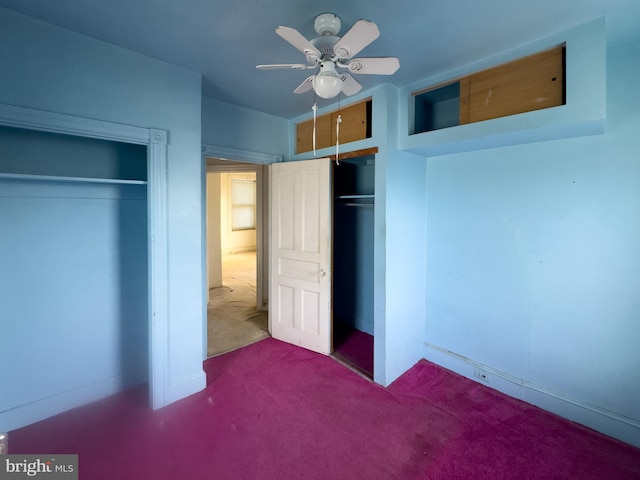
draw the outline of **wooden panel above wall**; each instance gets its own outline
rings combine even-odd
[[[331,142],[333,146],[336,142],[336,129],[335,127],[338,115],[342,116],[339,133],[339,140],[341,144],[363,139],[367,137],[367,124],[368,120],[367,109],[367,102],[370,106],[370,101],[356,104],[332,113],[331,117],[332,121]]]
[[[564,104],[564,47],[561,46],[474,74],[469,77],[469,123],[557,106]]]
[[[314,150],[313,149],[313,135],[314,121],[313,119],[297,124],[296,129],[296,153],[300,153]],[[326,148],[332,145],[331,140],[332,136],[331,132],[333,125],[331,121],[331,114],[317,117],[316,122],[316,149]]]
[[[558,106],[565,104],[565,46],[561,45],[551,49],[482,71],[424,90],[413,93],[414,122],[412,134],[420,133]]]
[[[336,123],[338,115],[341,115],[340,133],[339,143],[343,144],[371,137],[371,99],[366,100],[349,106],[317,117],[316,122],[316,149],[326,148],[336,144]],[[296,153],[301,153],[313,150],[313,119],[296,124]]]

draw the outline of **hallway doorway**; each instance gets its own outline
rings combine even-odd
[[[208,288],[206,357],[216,356],[250,344],[269,336],[266,287],[263,277],[267,272],[264,263],[264,210],[268,203],[264,201],[266,176],[262,165],[206,158],[207,206],[207,272]]]

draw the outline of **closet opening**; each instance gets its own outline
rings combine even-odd
[[[374,240],[375,184],[375,155],[366,155],[358,157],[341,159],[333,164],[333,270],[332,281],[333,323],[332,334],[333,356],[370,379],[373,379],[374,327]]]
[[[6,324],[0,339],[0,365],[7,367],[3,374],[5,395],[0,398],[0,412],[17,411],[29,419],[54,408],[64,410],[132,387],[147,385],[150,377],[149,346],[149,260],[147,206],[147,145],[136,144],[5,126],[0,126],[0,271],[0,303]]]

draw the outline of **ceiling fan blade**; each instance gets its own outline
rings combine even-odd
[[[362,89],[362,85],[349,74],[347,73],[343,73],[339,75],[343,82],[342,91],[345,95],[349,96],[353,95],[357,93]]]
[[[257,65],[256,68],[262,70],[288,69],[301,70],[311,68],[315,68],[315,66],[310,66],[303,64],[268,64],[266,65]]]
[[[352,73],[361,74],[392,75],[398,70],[400,65],[398,57],[371,57],[369,58],[357,58],[353,59],[346,65]]]
[[[348,59],[359,52],[381,35],[375,23],[365,20],[358,20],[336,43],[333,47],[334,52],[338,59]]]
[[[277,34],[297,49],[309,57],[314,57],[318,58],[321,56],[321,52],[315,47],[301,34],[296,30],[292,28],[283,26],[279,26],[275,30]]]
[[[294,91],[295,94],[298,94],[305,93],[311,90],[313,87],[312,81],[315,75],[311,75],[313,76],[310,76],[301,83]]]

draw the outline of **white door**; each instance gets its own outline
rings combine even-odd
[[[271,333],[274,338],[328,355],[331,348],[330,334],[331,276],[331,233],[330,158],[272,164],[271,199],[271,225],[270,310],[269,316]]]

